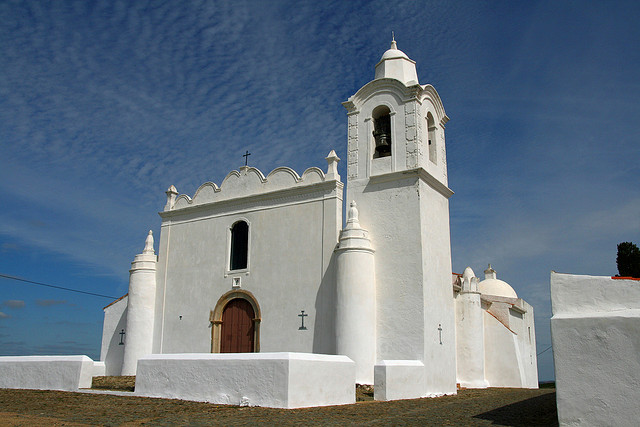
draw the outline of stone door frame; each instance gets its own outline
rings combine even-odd
[[[220,353],[220,347],[222,324],[222,315],[227,304],[232,300],[237,298],[246,300],[252,306],[254,313],[253,323],[254,333],[253,341],[254,345],[254,352],[260,352],[260,334],[261,312],[259,305],[252,293],[244,290],[231,290],[223,295],[218,301],[214,309],[210,311],[210,319],[212,332],[211,345],[211,353]]]

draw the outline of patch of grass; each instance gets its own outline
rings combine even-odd
[[[97,389],[119,391],[128,391],[133,392],[135,388],[135,376],[101,376],[97,377],[93,377],[92,384],[92,389]]]
[[[374,386],[370,385],[356,384],[356,402],[363,401],[374,401]]]

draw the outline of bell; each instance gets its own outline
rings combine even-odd
[[[391,139],[389,134],[384,132],[374,131],[373,134],[375,141],[376,146],[375,149],[379,157],[389,156],[391,152],[391,148],[390,141]]]
[[[374,130],[373,134],[376,146],[375,149],[378,156],[379,157],[391,156],[391,130],[390,115],[385,115],[374,120]]]

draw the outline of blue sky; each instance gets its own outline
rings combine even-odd
[[[325,167],[324,158],[332,148],[344,159],[346,147],[346,113],[341,103],[373,78],[374,67],[395,33],[399,48],[416,61],[420,82],[434,84],[451,119],[446,128],[449,184],[456,193],[450,200],[453,267],[459,273],[469,264],[480,278],[488,262],[535,308],[539,352],[550,346],[549,271],[614,276],[616,244],[622,241],[640,242],[639,125],[640,4],[636,2],[507,2],[211,1],[83,1],[0,1],[0,189],[3,195],[0,213],[0,273],[116,297],[127,292],[129,262],[142,250],[148,229],[158,235],[165,190],[172,184],[190,196],[205,181],[220,183],[229,171],[243,164],[242,153],[251,151],[250,164],[266,173],[283,164],[301,172],[309,166]],[[103,308],[111,300],[0,279],[0,354],[84,354],[99,358]],[[540,379],[553,379],[552,352],[548,351],[539,358]]]

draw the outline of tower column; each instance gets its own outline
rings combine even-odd
[[[374,268],[374,252],[368,237],[368,232],[361,227],[358,220],[358,213],[355,202],[352,202],[348,214],[347,226],[340,233],[339,243],[336,249],[336,280],[337,286],[336,319],[336,346],[337,354],[346,355],[356,363],[356,383],[363,384],[373,384],[374,378],[374,366],[376,362],[376,292]]]
[[[126,334],[122,375],[135,375],[139,358],[152,353],[155,307],[156,279],[156,268],[157,258],[154,252],[152,231],[149,231],[143,252],[135,256],[130,271],[127,314]]]
[[[485,388],[489,386],[485,378],[484,360],[485,362],[483,312],[481,304],[481,295],[478,289],[478,280],[471,268],[467,267],[463,274],[461,290],[456,299],[456,327],[457,380],[461,387],[472,388]]]

